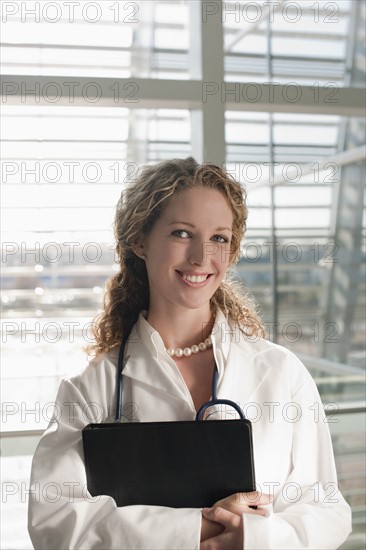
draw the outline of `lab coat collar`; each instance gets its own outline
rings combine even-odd
[[[221,310],[218,310],[212,332],[212,342],[214,355],[219,373],[219,378],[223,374],[224,366],[228,357],[232,336],[234,333],[227,320]],[[151,354],[158,360],[162,355],[165,360],[167,355],[163,341],[158,331],[149,324],[146,319],[147,315],[147,311],[145,310],[140,313],[136,326],[137,333],[148,349]]]
[[[147,315],[147,311],[145,310],[140,312],[138,319],[131,332],[126,350],[126,355],[128,359],[124,368],[123,375],[128,377],[145,385],[148,385],[174,396],[178,394],[180,398],[187,399],[189,392],[177,367],[173,360],[167,353],[162,339],[158,331],[149,324],[146,319]]]
[[[157,330],[152,327],[146,320],[147,315],[147,311],[145,310],[140,312],[136,325],[136,330],[139,338],[141,338],[148,348],[151,354],[157,359],[159,355],[165,348],[164,344]],[[212,332],[212,340],[214,349],[220,349],[226,360],[229,352],[231,336],[233,333],[226,319],[221,310],[218,310]]]
[[[152,327],[146,320],[147,310],[140,312],[138,319],[131,332],[126,349],[127,360],[124,368],[123,375],[132,379],[161,390],[175,396],[191,401],[191,396],[182,376],[173,360],[166,352],[163,340],[157,330]],[[229,352],[233,332],[222,312],[218,309],[212,334],[213,351],[219,374],[218,388],[222,379]]]

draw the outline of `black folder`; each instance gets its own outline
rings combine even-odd
[[[255,482],[251,426],[247,419],[223,420],[90,424],[82,431],[83,439],[88,490],[92,496],[108,495],[114,498],[118,506],[143,504],[173,507],[199,507],[210,506],[219,500],[235,493],[255,491]]]

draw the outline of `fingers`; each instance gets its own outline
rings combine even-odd
[[[268,511],[265,506],[273,501],[273,497],[271,495],[259,493],[259,492],[254,491],[247,493],[236,493],[217,502],[212,506],[215,508],[220,507],[241,516],[243,513],[264,516],[266,516]]]
[[[255,506],[267,505],[272,503],[274,499],[274,496],[272,495],[267,494],[255,491],[252,492],[246,493],[238,493],[236,494],[241,496],[238,499],[243,498],[245,502],[246,500],[248,505],[252,506],[257,505]]]
[[[221,507],[215,507],[213,508],[203,508],[202,513],[205,518],[211,521],[219,523],[229,530],[238,528],[241,524],[242,518],[236,514],[225,509]]]
[[[243,548],[243,518],[220,507],[214,508],[204,508],[202,511],[203,516],[213,522],[219,523],[225,527],[225,529],[221,534],[205,540],[201,540],[200,546],[200,550],[239,550]]]
[[[241,516],[243,513],[264,516],[268,515],[265,507],[259,507],[255,509],[251,508],[248,505],[238,504],[231,502],[223,502],[223,503],[214,505],[214,508],[219,507],[227,510],[237,515]]]
[[[236,493],[225,498],[214,504],[216,505],[223,505],[226,503],[239,505],[254,506],[258,506],[267,505],[273,502],[273,495],[266,494],[256,491],[251,492],[243,493]]]
[[[201,534],[201,541],[204,540],[214,537],[220,534],[224,531],[224,526],[218,523],[209,520],[205,517],[202,517]]]

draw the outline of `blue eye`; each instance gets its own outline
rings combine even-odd
[[[172,235],[179,236],[183,236],[180,234],[184,233],[189,236],[189,234],[186,230],[182,229],[179,229],[174,231],[173,230]]]
[[[228,243],[229,241],[229,240],[226,236],[220,235],[215,235],[215,238],[221,239],[217,242],[224,243]]]

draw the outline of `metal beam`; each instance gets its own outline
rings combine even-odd
[[[319,160],[315,159],[314,162],[307,164],[301,167],[301,177],[310,174],[314,174],[314,163],[317,162],[319,171],[325,170],[331,164],[335,164],[339,167],[348,165],[359,162],[366,159],[366,145],[361,145],[361,146],[353,148]],[[298,165],[291,170],[290,167],[287,172],[287,179],[285,180],[283,176],[278,176],[271,181],[267,179],[250,185],[247,190],[248,194],[264,187],[274,187],[278,185],[282,185],[294,180],[298,174]]]
[[[280,0],[274,4],[269,4],[262,9],[262,14],[260,18],[256,21],[247,25],[247,27],[237,33],[229,43],[225,49],[225,53],[229,53],[236,44],[243,38],[249,34],[255,31],[262,22],[267,20],[267,17],[270,15],[271,11],[276,11],[286,0]],[[273,10],[270,8],[273,7]]]
[[[203,18],[201,2],[189,2],[190,16],[190,39],[191,43],[190,56],[191,76],[201,79],[199,82],[200,94],[198,98],[198,106],[192,109],[191,120],[192,148],[194,156],[202,162],[215,162],[222,165],[225,161],[225,101],[223,101],[220,93],[210,94],[210,102],[204,95],[209,90],[215,90],[220,86],[216,83],[224,83],[224,68],[223,27],[221,19],[221,10],[222,4],[221,0],[210,2],[212,10],[210,17]]]
[[[331,86],[301,86],[294,82],[286,84],[262,83],[224,82],[222,69],[218,60],[216,69],[213,56],[212,62],[206,66],[202,80],[180,80],[137,78],[126,79],[47,76],[17,75],[5,75],[0,78],[2,103],[12,105],[77,106],[140,108],[164,108],[201,109],[210,114],[214,113],[217,119],[219,112],[221,118],[224,107],[228,110],[270,112],[300,113],[362,117],[366,116],[366,95],[363,89],[350,87],[338,88],[335,84]],[[204,58],[209,56],[207,47]]]
[[[340,180],[336,185],[333,200],[333,208],[331,220],[335,243],[338,248],[337,261],[333,264],[329,273],[327,291],[323,296],[325,313],[324,318],[325,323],[333,323],[339,334],[335,340],[331,341],[324,339],[323,344],[323,355],[344,362],[350,361],[352,353],[355,349],[352,344],[354,329],[353,325],[360,311],[359,306],[361,287],[361,275],[360,268],[362,260],[362,226],[364,195],[365,167],[365,146],[357,147],[365,140],[365,121],[360,119],[348,119],[342,129],[340,145],[353,152],[360,150],[360,156],[343,165]],[[363,42],[365,23],[365,2],[352,2],[352,8],[351,27],[349,32],[350,40],[346,57],[347,83],[356,84],[365,79],[365,66],[359,63],[359,53],[358,49]],[[364,320],[364,312],[362,311],[360,321]]]
[[[321,372],[326,373],[332,375],[339,375],[343,377],[348,376],[363,376],[365,379],[365,370],[361,368],[348,365],[344,363],[340,363],[323,358],[321,358],[302,353],[297,353],[297,355],[307,368],[320,370]]]

